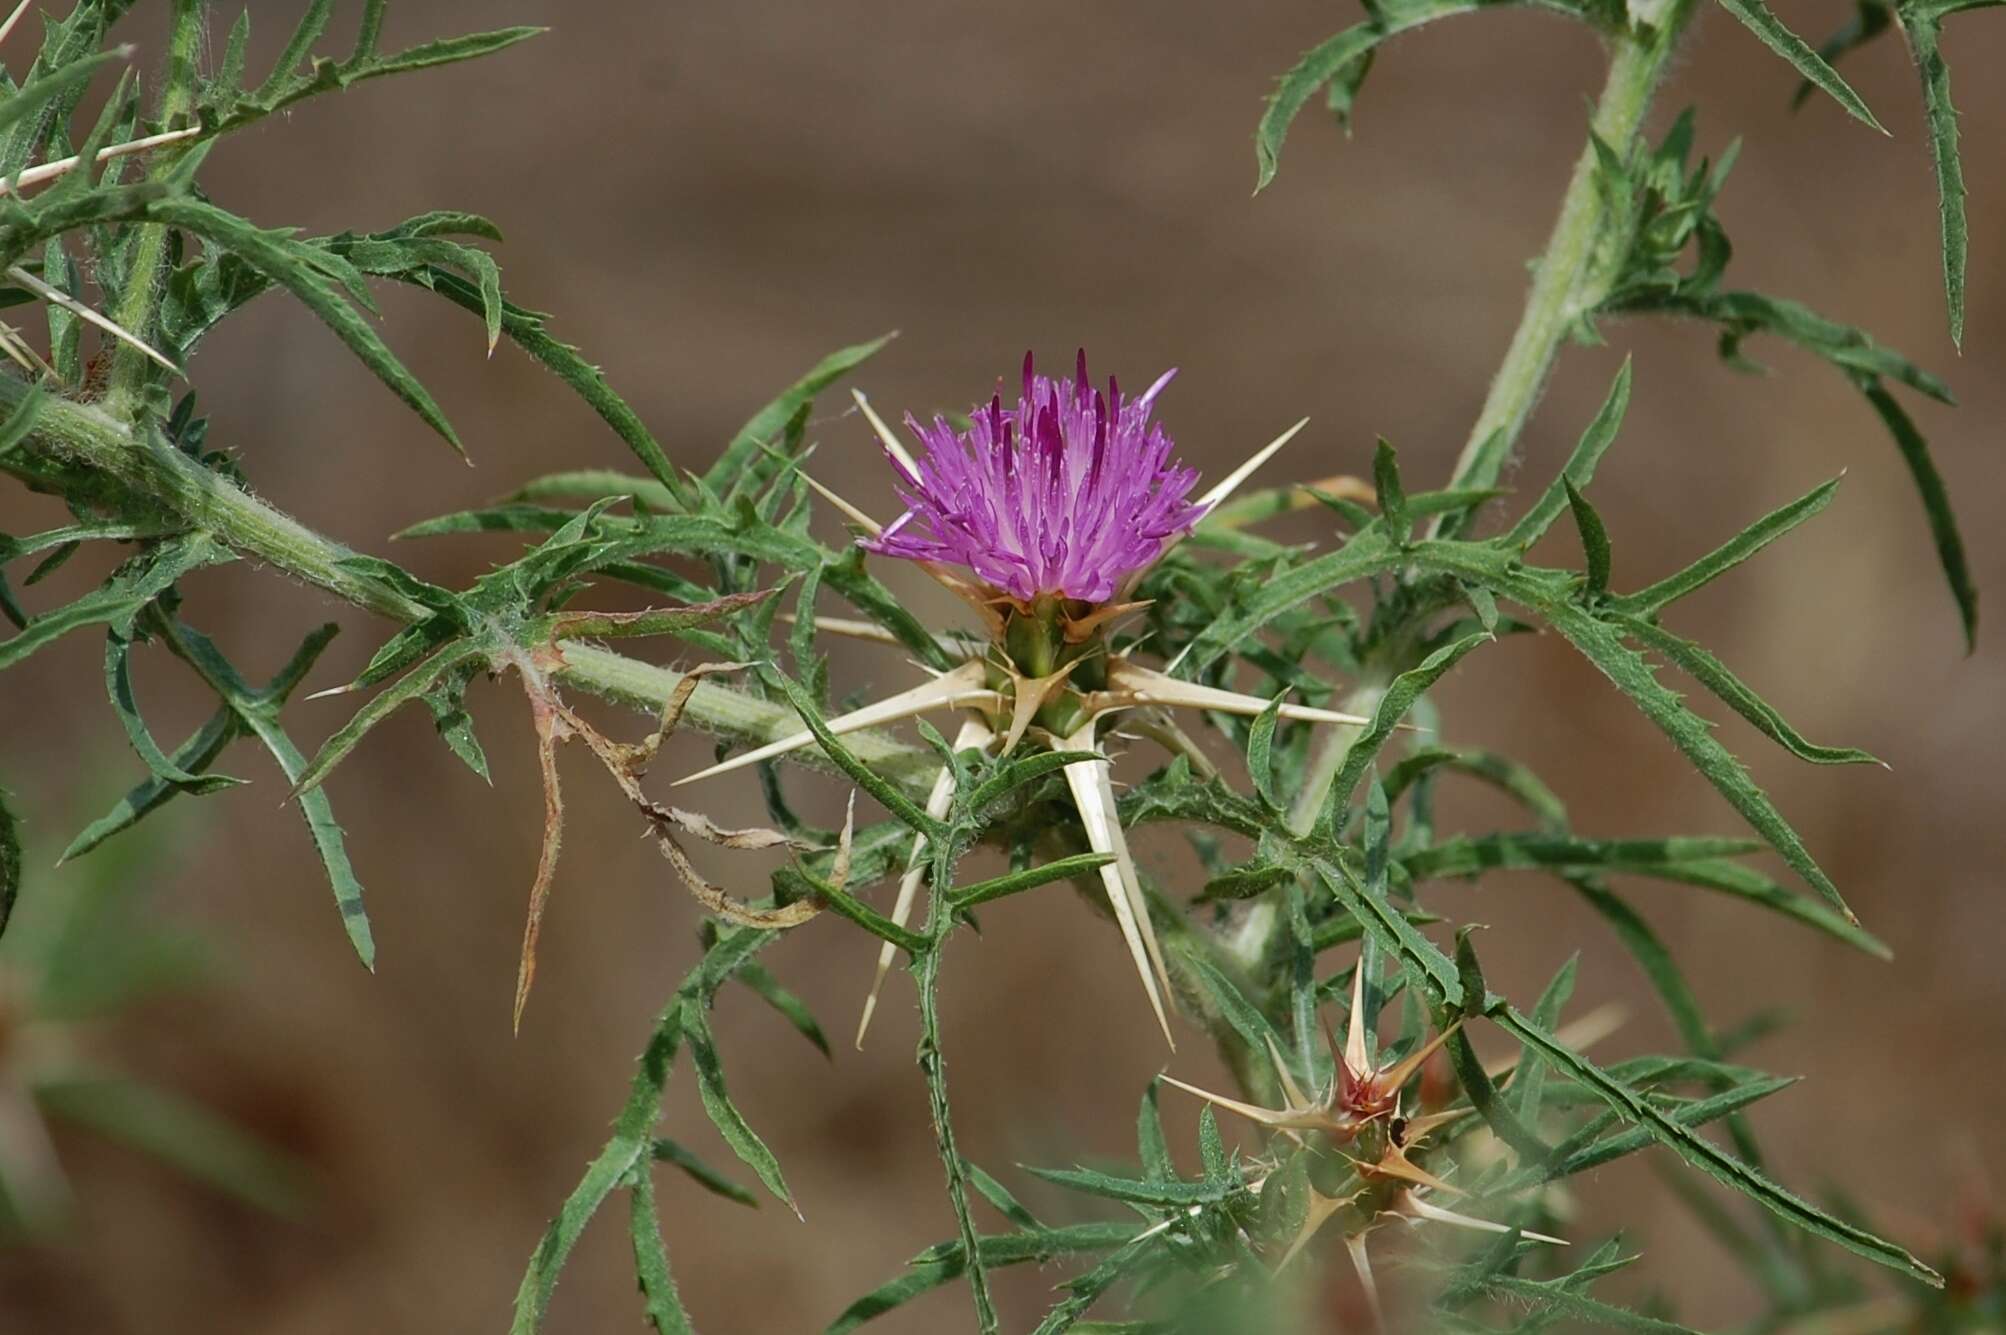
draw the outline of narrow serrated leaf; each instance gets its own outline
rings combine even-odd
[[[1914,482],[1926,514],[1944,576],[1958,607],[1968,652],[1975,652],[1978,597],[1946,486],[1931,457],[1926,440],[1907,413],[1885,388],[1875,383],[1866,387],[1865,394],[1891,433]]]
[[[782,1176],[777,1158],[750,1126],[729,1095],[703,1000],[693,997],[684,1004],[682,1027],[689,1047],[702,1104],[713,1125],[740,1160],[757,1175],[763,1184],[798,1216],[800,1212]]]
[[[1600,461],[1619,433],[1629,402],[1633,379],[1631,361],[1626,358],[1599,410],[1583,433],[1559,476],[1499,542],[1502,546],[1522,553],[1540,539],[1568,505],[1568,487],[1581,488],[1588,486]]]
[[[1875,129],[1885,131],[1859,96],[1815,50],[1782,23],[1762,0],[1720,0],[1721,5],[1774,52],[1790,63],[1802,77],[1827,93],[1851,115]]]

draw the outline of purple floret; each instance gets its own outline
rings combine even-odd
[[[1083,350],[1074,380],[1057,380],[1034,374],[1031,355],[1025,357],[1022,394],[1013,412],[1006,413],[999,393],[972,413],[970,430],[959,433],[940,416],[924,427],[908,413],[905,423],[924,447],[917,478],[892,459],[905,513],[864,546],[881,555],[967,566],[986,584],[1023,602],[1054,594],[1095,603],[1111,600],[1131,575],[1153,563],[1170,539],[1189,531],[1204,511],[1186,500],[1198,474],[1170,459],[1174,444],[1159,424],[1148,421],[1155,397],[1175,374],[1167,371],[1143,396],[1125,401],[1112,376],[1104,393],[1089,385]]]

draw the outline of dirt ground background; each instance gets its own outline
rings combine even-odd
[[[1080,344],[1130,382],[1182,366],[1163,413],[1190,460],[1215,473],[1304,413],[1314,425],[1269,479],[1366,470],[1376,433],[1398,443],[1411,485],[1444,478],[1508,336],[1601,75],[1596,42],[1551,17],[1509,12],[1462,19],[1393,44],[1367,83],[1354,139],[1305,113],[1273,189],[1250,199],[1258,99],[1299,51],[1356,17],[1344,5],[897,1],[694,5],[426,0],[392,7],[390,44],[509,22],[550,22],[549,35],[490,62],[323,99],[220,148],[206,178],[218,201],[271,225],[375,228],[439,206],[500,219],[507,284],[603,365],[680,462],[699,467],[757,405],[831,347],[902,329],[862,378],[881,404],[959,407],[1032,347],[1056,361]],[[486,792],[410,714],[378,733],[332,783],[381,944],[375,977],[356,967],[275,770],[244,749],[230,759],[257,787],[158,816],[151,900],[162,919],[198,923],[233,961],[223,985],[137,1016],[99,1037],[123,1061],[207,1099],[308,1160],[320,1184],[308,1218],[276,1223],[81,1134],[61,1139],[82,1203],[69,1240],[0,1255],[0,1328],[8,1332],[494,1332],[543,1224],[601,1141],[653,1012],[693,956],[696,912],[602,785],[573,763],[572,823],[524,1032],[511,1039],[507,1011],[540,803],[519,696],[494,686],[476,695],[497,788]],[[1864,745],[1894,769],[1803,767],[1736,722],[1723,729],[1897,959],[1885,966],[1733,903],[1662,888],[1638,895],[1724,1023],[1779,1005],[1799,1019],[1751,1058],[1806,1080],[1756,1112],[1786,1182],[1843,1185],[1913,1243],[1928,1244],[2001,1161],[2002,692],[2000,619],[1965,658],[1918,503],[1878,422],[1838,375],[1782,347],[1753,347],[1775,374],[1748,378],[1718,364],[1705,329],[1615,324],[1607,347],[1569,351],[1525,441],[1532,476],[1554,468],[1628,351],[1638,360],[1629,427],[1595,485],[1625,583],[1649,581],[1826,477],[1848,475],[1827,515],[1675,614],[1815,739]],[[1653,122],[1696,100],[1704,151],[1747,141],[1723,204],[1739,284],[1812,301],[1949,376],[1964,406],[1912,404],[1958,500],[1981,588],[2006,588],[1998,424],[2006,415],[2006,81],[2006,25],[1976,14],[1950,25],[1973,197],[1971,322],[1961,359],[1945,335],[1932,183],[1915,79],[1898,41],[1880,41],[1846,70],[1895,135],[1881,138],[1820,100],[1790,115],[1788,70],[1725,15],[1705,15]],[[627,465],[621,445],[552,379],[441,303],[386,291],[385,335],[437,392],[478,466],[470,474],[295,305],[271,299],[223,329],[196,364],[205,407],[264,495],[357,546],[559,467]],[[664,1179],[666,1226],[685,1297],[708,1332],[809,1331],[949,1229],[916,1068],[910,986],[895,979],[870,1048],[826,1063],[746,994],[716,1016],[735,1094],[782,1158],[809,1221],[731,1206]],[[992,1168],[1130,1152],[1135,1096],[1164,1060],[1114,937],[1061,897],[1006,905],[953,950],[945,1018],[967,1152]],[[1527,637],[1486,649],[1439,693],[1452,736],[1533,760],[1595,835],[1736,831],[1737,820],[1656,734],[1560,643]],[[137,775],[98,689],[98,643],[78,635],[0,685],[0,775],[26,795],[37,878],[73,829]],[[1581,948],[1583,1003],[1628,998],[1640,1014],[1610,1053],[1663,1040],[1636,972],[1559,889],[1511,877],[1441,897],[1486,920],[1493,981],[1523,994]],[[344,680],[382,632],[364,616],[239,565],[190,581],[201,624],[251,665],[273,664],[313,622],[346,628],[313,685]],[[1624,1168],[1587,1185],[1584,1230],[1615,1207],[1697,1322],[1733,1321],[1751,1297],[1648,1171]],[[782,942],[770,963],[846,1034],[874,952],[854,933],[820,923]],[[610,1223],[591,1232],[555,1299],[552,1333],[638,1328],[623,1239]],[[859,500],[888,505],[860,424],[829,406],[816,434]],[[428,578],[465,582],[511,547],[477,539],[400,550]],[[882,1323],[887,1333],[966,1329],[958,1293]],[[163,735],[198,716],[163,667],[147,677]],[[1851,11],[1837,0],[1777,6],[1800,31],[1823,35]],[[1023,1328],[1054,1273],[1007,1279],[1008,1328]],[[268,62],[301,5],[259,4],[255,48]],[[668,1125],[722,1157],[681,1079]],[[842,685],[903,679],[890,655],[842,663]],[[293,726],[314,741],[346,710],[303,703]],[[751,814],[749,783],[711,795],[721,820]],[[0,530],[50,516],[0,490]],[[1217,1064],[1192,1040],[1176,1069],[1213,1084]],[[134,30],[157,53],[157,14]]]

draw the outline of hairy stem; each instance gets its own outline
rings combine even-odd
[[[1597,287],[1608,280],[1598,272],[1597,259],[1613,244],[1615,231],[1631,225],[1626,215],[1612,215],[1597,179],[1598,151],[1591,140],[1578,157],[1554,229],[1539,260],[1523,314],[1484,403],[1452,473],[1452,486],[1479,488],[1495,485],[1520,436],[1573,324],[1606,294]],[[1692,15],[1692,0],[1669,0],[1659,6],[1632,6],[1633,29],[1616,38],[1605,86],[1591,121],[1591,134],[1623,159],[1631,154],[1656,91],[1666,75],[1677,40]]]
[[[938,998],[940,961],[945,942],[955,926],[955,915],[944,888],[951,882],[949,851],[941,848],[933,859],[934,878],[927,928],[929,946],[913,962],[919,997],[921,1029],[917,1058],[926,1080],[938,1149],[943,1165],[948,1193],[955,1216],[980,1335],[996,1335],[998,1324],[968,1200],[966,1174],[953,1128],[942,1046]]]
[[[159,505],[181,523],[208,531],[234,550],[266,562],[353,605],[406,625],[423,617],[426,610],[387,585],[341,566],[352,550],[312,530],[156,437],[144,439],[104,410],[51,397],[42,404],[32,437],[45,451],[90,467]],[[652,712],[658,711],[684,675],[581,642],[565,643],[563,680],[613,701]],[[705,681],[696,686],[685,716],[706,730],[755,746],[798,732],[802,724],[791,709]],[[929,754],[877,734],[850,735],[848,746],[877,770],[918,794],[925,794],[938,761]],[[31,388],[13,377],[0,377],[0,414],[11,410]],[[821,752],[806,749],[797,756],[812,763]]]

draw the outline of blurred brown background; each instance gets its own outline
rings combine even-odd
[[[898,327],[904,334],[861,377],[882,405],[961,406],[1032,347],[1056,362],[1078,345],[1132,382],[1180,364],[1164,415],[1189,459],[1216,472],[1303,413],[1314,425],[1266,480],[1366,470],[1375,433],[1397,442],[1412,486],[1443,479],[1504,346],[1601,78],[1594,39],[1552,18],[1512,12],[1458,20],[1393,45],[1367,83],[1355,140],[1306,112],[1273,190],[1250,200],[1258,99],[1300,50],[1356,17],[1345,5],[1062,2],[667,5],[414,0],[392,7],[388,45],[511,22],[551,23],[549,35],[492,61],[323,99],[220,148],[206,178],[218,201],[271,225],[376,228],[436,206],[497,217],[508,287],[602,364],[681,463],[698,467],[756,406],[830,348]],[[275,770],[242,746],[224,764],[258,785],[157,816],[156,911],[203,925],[236,960],[227,984],[103,1035],[123,1060],[222,1107],[311,1162],[322,1194],[306,1221],[274,1223],[82,1135],[62,1139],[82,1203],[70,1241],[0,1256],[0,1331],[497,1331],[542,1225],[600,1144],[654,1011],[694,955],[695,910],[590,766],[568,761],[572,821],[523,1034],[509,1037],[509,998],[539,809],[520,696],[507,683],[476,692],[497,790],[486,792],[409,713],[376,735],[330,786],[370,899],[381,955],[374,978],[356,966]],[[1782,1004],[1800,1020],[1751,1059],[1808,1078],[1756,1112],[1786,1182],[1841,1182],[1916,1245],[1929,1245],[1976,1180],[1958,1142],[2002,1172],[2001,1102],[2001,628],[1995,615],[1967,660],[1908,479],[1870,411],[1834,372],[1780,346],[1753,346],[1776,374],[1752,379],[1721,367],[1703,328],[1612,325],[1609,348],[1569,351],[1526,441],[1526,468],[1543,480],[1589,417],[1626,349],[1639,369],[1628,429],[1595,485],[1624,583],[1645,583],[1842,469],[1849,479],[1827,515],[1675,615],[1813,737],[1869,747],[1895,771],[1803,767],[1738,723],[1723,728],[1898,960],[1885,966],[1735,903],[1661,887],[1636,892],[1724,1023]],[[1972,309],[1965,357],[1946,338],[1932,184],[1915,80],[1898,41],[1882,40],[1846,70],[1896,135],[1880,138],[1821,99],[1790,115],[1788,70],[1730,19],[1706,15],[1653,122],[1697,100],[1704,151],[1748,140],[1720,210],[1737,242],[1736,283],[1809,300],[1950,376],[1964,407],[1910,406],[1938,447],[1991,608],[2006,585],[1998,421],[2006,414],[2006,82],[2006,25],[1974,15],[1949,33],[1974,197]],[[272,298],[224,328],[196,364],[205,407],[264,495],[357,546],[562,466],[629,466],[621,445],[552,379],[508,348],[485,360],[475,322],[403,290],[383,293],[386,336],[438,393],[478,465],[470,474],[296,305]],[[717,1201],[665,1175],[663,1212],[684,1295],[706,1331],[810,1331],[950,1228],[916,1069],[910,983],[894,977],[870,1049],[825,1063],[747,993],[729,993],[716,1018],[735,1094],[780,1155],[810,1222]],[[990,1168],[1131,1153],[1134,1098],[1165,1059],[1113,934],[1060,894],[1003,906],[956,946],[945,990],[950,1061],[967,1152]],[[1653,731],[1560,643],[1521,638],[1487,649],[1439,692],[1451,736],[1533,760],[1595,835],[1737,831],[1737,820]],[[74,828],[138,775],[100,696],[97,640],[80,634],[0,684],[0,773],[26,797],[38,877]],[[1608,1055],[1665,1040],[1634,969],[1556,886],[1507,878],[1436,897],[1492,924],[1485,957],[1506,991],[1528,992],[1574,949],[1586,950],[1579,1004],[1630,998],[1639,1015]],[[384,631],[363,616],[241,565],[190,581],[195,617],[243,662],[266,669],[324,616],[347,628],[310,686],[345,680]],[[1645,1279],[1683,1287],[1691,1320],[1744,1316],[1751,1296],[1648,1174],[1630,1167],[1589,1184],[1586,1209],[1654,1249]],[[826,921],[790,936],[768,958],[842,1040],[850,1031],[873,948]],[[554,1333],[637,1328],[625,1242],[611,1217],[588,1235],[551,1309]],[[830,400],[816,434],[853,495],[885,508],[864,430]],[[441,541],[397,553],[433,580],[462,583],[511,552],[509,541]],[[143,666],[156,732],[179,737],[204,708],[169,666]],[[966,1329],[965,1297],[955,1290],[882,1325],[888,1333]],[[670,1092],[668,1129],[726,1164],[683,1074]],[[259,4],[253,69],[274,55],[301,5]],[[1024,1328],[1055,1272],[1006,1280],[1007,1328]],[[1839,0],[1778,6],[1799,30],[1822,36],[1851,11]],[[292,725],[310,744],[347,713],[338,700],[297,706]],[[844,664],[840,685],[904,680],[890,654]],[[1223,1077],[1194,1034],[1174,1069],[1205,1084]],[[751,817],[751,784],[711,794],[719,818]],[[53,516],[0,489],[0,528]],[[808,780],[822,817],[837,810],[837,786]],[[747,864],[709,863],[751,893]]]

